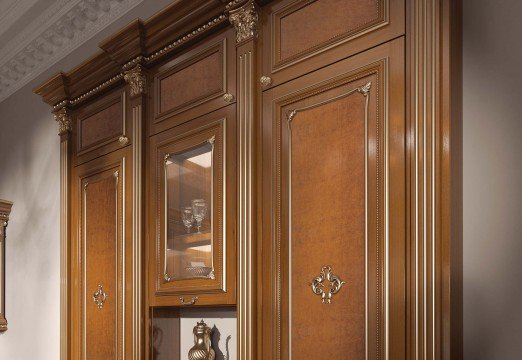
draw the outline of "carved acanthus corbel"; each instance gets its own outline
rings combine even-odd
[[[124,72],[124,80],[129,84],[130,88],[130,95],[135,96],[146,93],[146,78],[143,67],[139,64],[130,70]]]
[[[55,112],[54,113],[54,117],[57,122],[58,122],[59,126],[59,135],[61,135],[72,130],[72,122],[71,117],[69,111],[66,107],[64,107],[59,110]]]
[[[236,39],[238,43],[248,40],[257,36],[258,13],[255,4],[253,0],[251,0],[241,7],[237,9],[230,11],[229,20],[236,30],[237,34]]]

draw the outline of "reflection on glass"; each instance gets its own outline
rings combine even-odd
[[[178,153],[167,154],[165,158],[166,209],[165,280],[169,281],[198,278],[214,279],[213,263],[212,230],[212,192],[213,139],[209,139],[207,142]]]

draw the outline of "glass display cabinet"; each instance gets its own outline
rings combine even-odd
[[[155,158],[150,164],[156,164],[155,173],[155,190],[154,195],[156,207],[153,219],[157,224],[154,228],[155,248],[156,257],[153,282],[155,302],[159,305],[197,305],[228,304],[234,302],[233,278],[226,279],[235,273],[235,264],[232,253],[235,249],[234,234],[234,218],[228,218],[235,208],[233,180],[226,176],[228,164],[225,148],[234,143],[224,144],[225,132],[228,128],[225,124],[233,118],[213,119],[214,113],[189,122],[168,132],[163,133],[151,138],[156,147]],[[227,113],[231,110],[223,110],[219,112]],[[228,192],[226,187],[231,187]]]
[[[165,270],[164,277],[167,282],[185,279],[215,279],[215,273],[213,259],[213,236],[212,229],[213,221],[212,196],[214,144],[216,138],[212,136],[201,143],[189,148],[165,155],[165,172],[166,216],[167,235],[165,243]]]
[[[12,202],[6,201],[0,199],[0,332],[7,330],[7,322],[5,312],[5,250],[6,230],[10,212],[11,212]]]

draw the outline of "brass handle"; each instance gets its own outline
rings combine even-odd
[[[234,100],[234,96],[232,94],[228,93],[227,93],[223,95],[223,99],[225,102],[232,103]]]
[[[108,296],[103,289],[103,286],[100,284],[98,287],[97,291],[93,293],[93,299],[98,309],[102,309],[106,300]]]
[[[198,297],[192,297],[191,300],[186,302],[184,298],[185,297],[180,297],[180,304],[186,306],[194,305],[198,299]]]
[[[262,76],[260,79],[260,84],[264,87],[270,86],[272,83],[272,79],[268,76]]]
[[[128,144],[129,142],[129,138],[125,136],[120,136],[118,140],[119,144],[122,146],[124,146]]]
[[[321,274],[313,279],[311,284],[312,292],[317,295],[321,296],[322,302],[324,304],[330,304],[332,301],[332,297],[339,292],[341,288],[346,282],[342,281],[338,276],[333,274],[332,269],[330,265],[326,265],[321,268]],[[329,282],[329,285],[325,292],[325,280]]]

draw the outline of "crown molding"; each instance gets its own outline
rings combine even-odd
[[[51,66],[87,41],[104,28],[142,2],[144,0],[57,0],[40,16],[4,46],[0,50],[0,103],[46,70]]]

